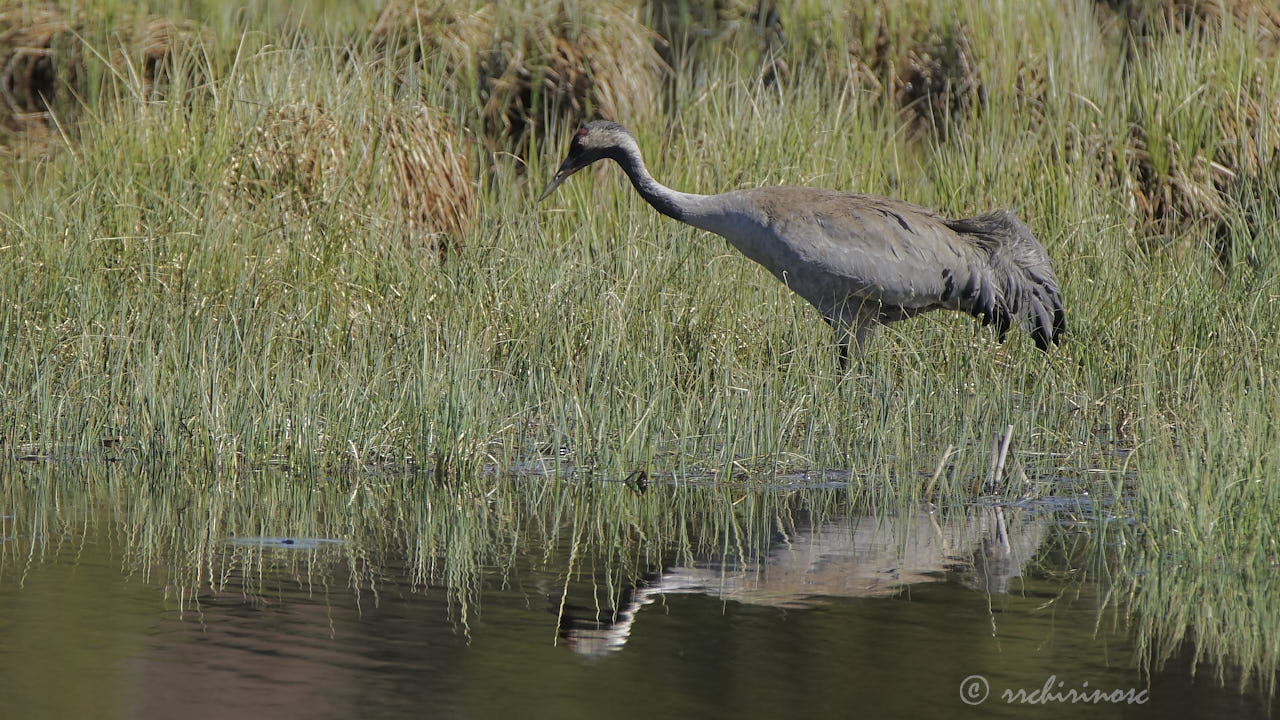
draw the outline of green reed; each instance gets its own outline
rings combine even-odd
[[[46,152],[7,164],[0,195],[0,444],[8,458],[117,459],[138,467],[205,473],[288,467],[306,477],[411,467],[449,492],[483,494],[488,471],[540,465],[567,476],[619,479],[634,470],[751,485],[810,470],[847,470],[853,496],[868,503],[961,502],[979,493],[1035,496],[1086,489],[1119,499],[1139,523],[1138,543],[1226,553],[1271,552],[1267,491],[1275,464],[1274,389],[1277,379],[1275,222],[1280,186],[1268,163],[1280,141],[1266,109],[1276,105],[1280,65],[1249,29],[1122,40],[1091,3],[1041,3],[989,12],[985,3],[920,3],[928,12],[889,14],[890,48],[932,40],[972,61],[983,90],[933,115],[902,107],[884,66],[847,73],[848,42],[874,40],[873,7],[836,12],[805,4],[783,14],[790,40],[774,48],[734,33],[702,43],[626,121],[659,179],[681,190],[711,192],[772,183],[799,183],[893,195],[957,217],[1009,206],[1025,219],[1055,259],[1069,310],[1066,344],[1045,356],[1015,333],[1001,346],[968,318],[932,315],[884,330],[845,375],[837,367],[828,331],[812,311],[720,240],[657,216],[610,166],[579,175],[541,206],[532,201],[554,170],[574,120],[548,107],[526,145],[499,151],[471,149],[479,209],[460,247],[444,257],[397,231],[391,200],[375,189],[390,169],[372,146],[328,167],[311,197],[303,183],[246,193],[232,180],[270,112],[295,103],[322,108],[336,126],[356,129],[388,109],[406,114],[423,101],[453,118],[458,139],[483,134],[474,76],[435,72],[439,58],[381,57],[350,18],[273,33],[201,8],[214,36],[206,51],[183,56],[162,98],[147,93],[134,75],[112,64],[108,37],[86,56],[95,92]],[[988,482],[992,439],[1014,426],[1004,477]],[[1235,157],[1230,183],[1213,163]]]

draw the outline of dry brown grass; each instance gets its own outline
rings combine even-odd
[[[416,112],[406,115],[392,113],[385,116],[380,127],[384,167],[377,177],[387,186],[394,207],[398,208],[414,242],[432,244],[442,251],[457,244],[468,227],[476,209],[476,198],[470,162],[470,147],[439,112],[421,105]]]
[[[647,20],[661,39],[657,47],[664,60],[671,64],[688,63],[695,50],[709,43],[733,42],[730,35],[751,37],[761,52],[777,50],[785,40],[785,33],[775,0],[650,0],[645,3]]]
[[[1261,46],[1271,51],[1280,50],[1280,6],[1268,0],[1096,0],[1104,29],[1109,31],[1124,30],[1129,38],[1153,37],[1172,32],[1211,32],[1220,29],[1226,23],[1253,30]]]
[[[743,24],[757,21],[761,12],[768,12],[772,3],[767,1],[762,3],[745,0],[651,0],[646,3],[649,21],[657,33],[677,49],[703,39],[715,38],[723,33],[735,30]]]
[[[326,208],[336,212],[339,223],[369,218],[392,234],[401,233],[405,243],[431,247],[443,253],[460,243],[477,208],[468,144],[440,112],[422,105],[410,111],[391,110],[377,121],[341,119],[316,104],[291,104],[267,113],[245,142],[232,168],[229,184],[233,192],[247,195],[258,203],[267,202],[288,221],[304,220]]]
[[[1182,248],[1177,239],[1208,234],[1216,237],[1220,261],[1233,256],[1231,224],[1242,222],[1238,195],[1265,174],[1279,171],[1277,152],[1280,107],[1262,76],[1264,66],[1280,47],[1280,6],[1256,0],[1096,0],[1097,14],[1104,34],[1123,44],[1127,71],[1163,43],[1216,43],[1226,30],[1247,32],[1257,56],[1244,86],[1228,96],[1226,88],[1238,86],[1237,80],[1203,78],[1194,104],[1212,109],[1210,141],[1202,147],[1184,147],[1169,125],[1172,108],[1155,108],[1155,118],[1131,111],[1129,130],[1119,151],[1108,151],[1102,161],[1103,174],[1123,188],[1130,199],[1129,208],[1137,234]]]
[[[1212,159],[1195,153],[1188,160],[1175,144],[1167,168],[1160,170],[1154,164],[1149,147],[1150,140],[1139,127],[1135,127],[1126,144],[1118,173],[1120,183],[1129,193],[1132,200],[1130,207],[1145,235],[1169,239],[1214,226],[1223,219],[1224,203],[1219,189],[1229,177],[1229,171]],[[1161,141],[1170,144],[1169,137]]]
[[[886,89],[886,80],[895,77],[895,44],[888,24],[887,9],[883,3],[869,3],[851,12],[847,21],[850,26],[850,38],[844,53],[843,63],[832,63],[836,67],[843,66],[844,78],[834,78],[851,82],[854,86],[880,93]]]
[[[968,35],[963,26],[955,25],[932,33],[916,41],[907,51],[895,79],[895,93],[898,103],[913,114],[919,124],[944,137],[953,125],[958,125],[973,107],[985,102],[985,90]]]
[[[665,65],[654,49],[655,35],[638,20],[638,9],[614,2],[582,4],[571,13],[564,2],[556,1],[519,9],[495,9],[489,5],[478,10],[442,9],[429,10],[399,2],[386,5],[371,28],[371,45],[416,60],[443,59],[447,71],[456,76],[474,78],[481,103],[477,128],[491,150],[522,148],[533,133],[538,135],[549,121],[572,122],[591,116],[630,122],[654,100]]]
[[[210,31],[198,23],[188,20],[177,20],[156,16],[148,16],[121,34],[122,45],[115,57],[117,67],[134,75],[148,98],[163,94],[165,87],[174,80],[173,73],[185,72],[185,83],[189,88],[206,81],[203,63],[195,62],[195,56],[204,55],[210,45]]]
[[[1181,238],[1214,236],[1219,259],[1225,267],[1234,252],[1235,230],[1257,231],[1252,225],[1248,203],[1252,193],[1280,174],[1280,104],[1269,101],[1261,78],[1255,77],[1238,92],[1227,96],[1225,91],[1213,87],[1201,100],[1215,108],[1212,120],[1216,141],[1202,148],[1184,149],[1168,131],[1161,137],[1151,137],[1142,124],[1135,121],[1119,148],[1103,152],[1101,181],[1116,184],[1125,191],[1135,232],[1161,246],[1185,247]],[[1159,155],[1164,160],[1158,164],[1153,156],[1154,143],[1160,143]]]
[[[1276,172],[1280,153],[1276,143],[1280,141],[1280,99],[1269,95],[1262,77],[1257,72],[1248,79],[1241,92],[1226,98],[1219,107],[1217,122],[1224,131],[1225,141],[1220,145],[1215,161],[1228,170],[1231,176],[1257,176],[1267,172]]]
[[[83,76],[83,51],[76,35],[77,29],[56,5],[48,4],[33,7],[0,9],[0,121],[6,130],[41,137],[47,134],[55,112],[71,94]]]
[[[922,8],[910,3],[902,4],[876,0],[869,0],[848,12],[844,21],[849,29],[844,61],[836,64],[845,74],[843,81],[878,94],[887,102],[895,103],[909,114],[916,128],[944,137],[975,107],[984,104],[986,91],[967,28],[956,20],[937,26],[930,25]]]
[[[89,46],[94,42],[84,36],[94,25],[82,11],[74,20],[55,4],[0,10],[0,125],[11,142],[43,152],[55,124],[63,131],[73,136],[81,102],[91,94],[102,95],[87,87],[89,75],[87,64],[99,57]],[[115,74],[137,81],[148,99],[169,83],[178,58],[188,57],[202,44],[207,45],[208,32],[195,23],[152,16],[133,24],[121,23],[109,31],[97,29],[99,41],[109,37],[119,44],[111,58]],[[203,80],[198,63],[186,62],[188,85]]]
[[[242,151],[233,165],[233,183],[236,188],[249,193],[259,200],[283,201],[284,208],[295,207],[304,214],[309,213],[314,203],[328,201],[336,195],[336,185],[346,174],[347,137],[342,129],[320,106],[300,103],[288,105],[268,112],[243,145]]]
[[[412,62],[421,61],[424,55],[440,54],[444,58],[447,71],[452,75],[465,70],[474,62],[477,49],[486,47],[494,31],[493,6],[486,6],[473,10],[457,7],[440,7],[428,9],[414,3],[393,0],[385,4],[369,28],[368,39],[371,46],[387,55],[407,55]]]

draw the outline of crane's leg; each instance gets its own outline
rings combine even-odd
[[[837,357],[841,375],[847,372],[849,357],[849,345],[852,339],[849,326],[837,315],[824,313],[823,318],[833,330],[834,341],[837,349]]]
[[[842,318],[828,318],[828,323],[833,327],[835,343],[837,347],[839,366],[841,374],[847,373],[852,345],[854,354],[859,352],[870,329],[867,325],[851,323]]]
[[[847,373],[851,352],[851,345],[855,354],[860,354],[875,325],[874,321],[866,318],[856,316],[852,319],[844,318],[826,318],[833,329],[838,350],[839,367],[842,374]]]

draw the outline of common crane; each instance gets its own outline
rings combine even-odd
[[[571,175],[601,159],[612,159],[622,168],[639,194],[659,212],[674,219],[720,235],[749,258],[757,262],[813,306],[835,330],[842,365],[846,365],[851,341],[861,347],[872,328],[933,310],[955,310],[968,313],[995,327],[1001,339],[1012,322],[1028,332],[1042,351],[1059,341],[1066,324],[1060,289],[1046,253],[1027,228],[1010,211],[997,211],[975,217],[951,220],[916,205],[884,197],[808,187],[781,186],[738,190],[712,195],[677,192],[656,181],[647,171],[634,137],[617,122],[588,122],[573,135],[567,156],[538,200],[543,200]]]

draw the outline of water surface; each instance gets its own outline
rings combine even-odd
[[[1018,702],[1047,687],[1056,694],[1119,691],[1134,701],[1092,703],[1089,711],[1108,717],[1265,714],[1269,702],[1254,680],[1241,689],[1234,669],[1202,663],[1192,675],[1194,644],[1183,638],[1144,673],[1138,626],[1152,621],[1121,600],[1090,559],[1098,548],[1063,514],[997,506],[849,514],[830,492],[824,504],[776,491],[746,492],[726,517],[719,496],[686,506],[700,490],[668,488],[640,498],[625,488],[597,490],[588,498],[523,505],[526,516],[489,498],[451,495],[453,510],[428,496],[421,507],[319,501],[306,513],[306,493],[285,482],[259,499],[274,509],[257,516],[251,506],[218,519],[198,507],[207,492],[172,501],[168,494],[110,482],[78,490],[10,484],[0,524],[0,699],[8,717],[34,718],[665,717],[1005,716],[1077,716],[1082,709],[1051,694],[1046,702]],[[289,531],[329,529],[324,537]],[[649,510],[685,514],[677,521]]]

